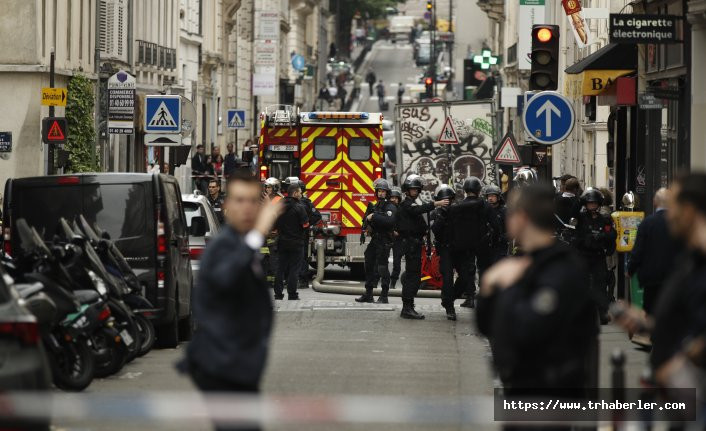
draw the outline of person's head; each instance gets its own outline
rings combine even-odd
[[[300,184],[291,184],[287,189],[287,194],[288,196],[297,200],[301,199],[302,195],[301,189],[299,185]]]
[[[226,222],[237,231],[241,233],[245,233],[253,229],[261,207],[260,204],[261,191],[260,184],[256,177],[247,169],[238,169],[227,179],[226,192],[226,198],[224,204],[224,210]]]
[[[166,163],[163,163],[163,171],[164,173],[168,173],[170,169],[170,166],[168,162],[164,162]]]
[[[379,81],[379,84],[383,84],[383,80],[381,78]]]
[[[213,162],[213,157],[211,155],[207,155],[206,158],[206,163],[208,164]]]
[[[227,150],[229,154],[234,152],[234,147],[233,143],[228,143],[227,146]]]
[[[279,180],[273,177],[272,177],[265,179],[264,185],[264,189],[266,193],[268,196],[272,196],[278,192],[280,188],[280,184]]]
[[[248,148],[253,145],[253,140],[251,139],[247,139],[244,145],[244,148]]]
[[[205,150],[204,151],[204,146],[202,144],[198,144],[196,148],[197,152],[198,153],[203,154]]]
[[[592,188],[588,188],[581,196],[581,202],[590,213],[596,214],[598,210],[603,203],[604,199],[603,195],[598,189]]]
[[[574,177],[569,177],[563,184],[563,192],[566,192],[571,193],[575,195],[579,195],[580,193],[580,185],[578,179]]]
[[[215,146],[213,149],[212,153],[214,157],[220,155],[220,148],[219,146]]]
[[[379,179],[374,182],[374,187],[376,198],[380,200],[386,199],[391,191],[390,187],[386,179]]]
[[[220,187],[219,182],[215,180],[211,180],[210,182],[209,180],[208,188],[209,194],[213,196],[217,195],[220,191]]]
[[[559,177],[560,185],[560,192],[564,192],[567,191],[566,188],[566,183],[569,179],[574,178],[576,178],[572,175],[568,174],[565,174]]]
[[[656,191],[653,200],[653,205],[655,209],[666,209],[667,207],[668,190],[663,187]]]
[[[479,178],[474,176],[470,176],[464,180],[463,189],[467,196],[479,196],[483,186]]]
[[[684,240],[690,248],[700,248],[705,251],[704,239],[706,231],[706,173],[700,172],[681,175],[676,179],[667,195],[667,206],[669,210],[667,214],[670,230],[673,235]]]
[[[547,236],[553,236],[555,225],[555,206],[554,202],[555,190],[552,186],[544,184],[533,184],[522,188],[516,188],[511,191],[508,201],[508,209],[506,221],[508,235],[521,243],[528,240],[532,236],[542,235]]]
[[[498,186],[494,184],[490,184],[483,189],[483,194],[486,200],[491,206],[495,207],[499,205],[501,201],[501,196],[502,192]]]
[[[399,82],[398,85],[400,88],[403,88],[403,83],[401,82]]]
[[[423,184],[420,176],[415,174],[410,174],[405,180],[402,186],[402,190],[404,191],[406,195],[415,200],[419,195],[423,187]]]
[[[396,205],[400,203],[402,199],[402,195],[401,190],[397,187],[393,187],[390,193],[390,201]]]

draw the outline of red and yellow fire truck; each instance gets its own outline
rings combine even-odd
[[[306,112],[298,113],[288,107],[278,107],[278,109],[263,112],[260,139],[259,167],[261,180],[273,176],[282,180],[288,176],[297,176],[306,183],[308,196],[323,216],[324,225],[317,233],[325,237],[326,253],[326,263],[348,264],[354,272],[363,272],[364,246],[360,244],[361,225],[368,203],[375,200],[373,182],[383,175],[384,152],[382,138],[382,114],[362,112]]]

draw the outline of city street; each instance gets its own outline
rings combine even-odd
[[[413,397],[431,400],[440,397],[492,396],[495,385],[490,366],[490,351],[487,341],[477,333],[472,311],[458,307],[459,319],[455,322],[447,321],[437,299],[419,298],[417,310],[427,315],[425,320],[417,322],[399,319],[400,298],[393,298],[390,305],[354,303],[353,296],[318,293],[310,289],[301,292],[301,301],[278,301],[272,349],[263,385],[265,395],[318,395],[329,396],[362,395]],[[126,366],[120,374],[106,379],[98,379],[86,390],[87,394],[143,394],[153,391],[194,391],[192,383],[174,369],[174,365],[182,356],[186,343],[177,348],[156,350]],[[626,353],[626,381],[636,387],[648,356],[628,340],[623,331],[612,325],[602,327],[600,354],[600,381],[602,387],[611,387],[610,354],[617,348]],[[394,430],[459,429],[497,429],[489,424],[430,428],[407,423],[395,425],[375,425],[374,429]],[[102,424],[94,428],[107,431],[127,431],[135,428],[130,425],[117,424]],[[312,429],[312,425],[291,427],[277,425],[268,430]],[[56,424],[58,430],[83,430],[87,427]],[[370,429],[370,425],[360,424],[334,428],[339,429]],[[344,279],[349,279],[343,270],[329,274]],[[189,429],[171,423],[163,429]],[[315,429],[335,429],[323,425]]]

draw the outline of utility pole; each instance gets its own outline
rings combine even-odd
[[[55,152],[53,144],[47,144],[47,174],[51,175],[55,173]],[[50,82],[50,88],[54,88],[55,84],[55,48],[52,46],[50,54],[50,72],[49,76]],[[49,117],[53,118],[55,115],[55,106],[49,106]]]
[[[436,65],[437,61],[436,50],[436,0],[433,0],[433,3],[431,13],[431,34],[431,68],[433,91],[433,97],[437,97],[437,80]]]
[[[454,79],[455,70],[453,62],[453,47],[455,38],[455,34],[453,26],[453,0],[449,0],[449,29],[448,27],[449,32],[454,39],[451,39],[448,43],[449,60],[450,74],[448,79],[452,90],[452,95],[454,92]]]

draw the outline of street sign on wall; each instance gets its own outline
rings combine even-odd
[[[181,100],[179,95],[149,95],[145,97],[145,132],[150,133],[180,133],[181,129]]]
[[[67,88],[43,88],[42,91],[41,104],[45,106],[66,106],[67,98]]]
[[[12,132],[0,132],[0,153],[4,153],[11,152],[12,150]]]
[[[563,140],[569,135],[573,128],[575,119],[575,114],[571,102],[565,97],[557,92],[549,91],[543,91],[535,94],[526,102],[522,117],[524,128],[533,141],[543,144],[550,145],[556,144]]]
[[[136,79],[126,72],[121,70],[109,78],[107,83],[108,93],[108,133],[113,134],[134,134],[134,129],[135,101]]]

